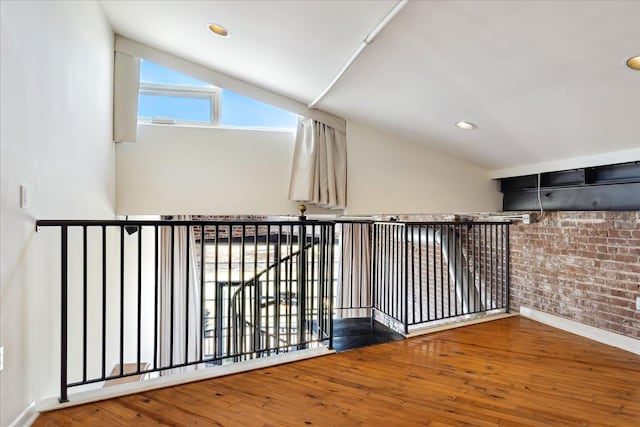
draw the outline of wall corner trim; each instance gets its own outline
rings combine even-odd
[[[640,355],[640,340],[587,325],[568,319],[527,307],[521,306],[520,311],[521,316],[574,334],[579,335],[604,344],[612,346]]]
[[[38,414],[35,410],[36,401],[32,401],[18,416],[8,427],[27,427],[32,425],[36,418],[37,418]]]

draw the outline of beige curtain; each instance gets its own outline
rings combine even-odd
[[[137,130],[138,98],[139,94],[140,63],[140,59],[120,52],[115,52],[114,67],[113,121],[113,138],[114,142],[135,142]]]
[[[175,226],[173,234],[170,226],[162,226],[160,232],[159,285],[160,289],[159,302],[160,315],[159,320],[160,346],[159,350],[161,366],[168,366],[172,361],[174,365],[197,360],[199,357],[201,341],[201,321],[202,317],[200,304],[201,286],[197,263],[196,245],[192,230],[187,234],[187,226]],[[185,368],[178,370],[171,370],[163,371],[162,375],[185,371],[195,368]],[[189,220],[188,216],[175,216],[173,220]],[[187,263],[187,246],[189,251],[189,258]]]
[[[343,223],[340,235],[341,241],[341,247],[339,271],[339,280],[336,292],[336,311],[337,317],[349,318],[358,317],[368,317],[372,314],[369,308],[360,308],[371,306],[371,279],[370,275],[371,267],[371,244],[370,240],[371,224]]]
[[[345,134],[327,125],[309,118],[299,119],[293,158],[289,192],[289,200],[293,200],[313,204],[321,207],[335,209],[342,209],[346,207],[347,163],[346,138]]]

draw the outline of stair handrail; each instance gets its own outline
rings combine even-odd
[[[248,287],[255,286],[259,283],[259,278],[272,269],[301,255],[303,251],[306,251],[312,248],[317,242],[316,238],[312,237],[309,243],[304,245],[296,251],[274,262],[255,275],[251,278],[239,284],[237,289],[231,297],[231,311],[233,328],[236,330],[240,328],[240,314],[237,309],[237,305],[241,292]],[[275,335],[266,331],[267,335],[281,342],[283,341]],[[266,306],[275,305],[278,300],[277,299],[272,301],[266,301]],[[254,328],[256,326],[245,318],[244,324]],[[238,339],[238,333],[232,335]]]

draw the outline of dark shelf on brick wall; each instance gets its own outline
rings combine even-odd
[[[540,195],[544,209],[560,211],[573,210],[640,210],[640,162],[625,163],[542,173],[540,177]],[[538,174],[501,179],[501,191],[504,195],[502,208],[506,211],[526,211],[539,209],[538,196]]]

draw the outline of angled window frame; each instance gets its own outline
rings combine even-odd
[[[173,124],[184,125],[211,126],[219,126],[220,118],[221,96],[221,89],[214,86],[197,86],[164,84],[144,82],[141,81],[139,87],[139,95],[165,96],[172,97],[203,99],[208,99],[210,103],[210,121],[180,120],[174,118],[160,117],[147,118],[138,116],[138,123],[145,123]]]

